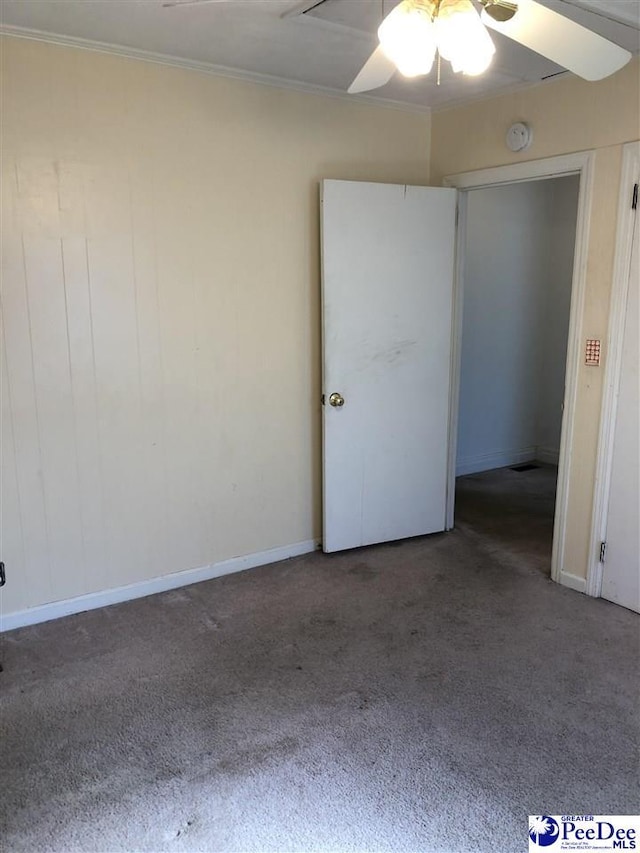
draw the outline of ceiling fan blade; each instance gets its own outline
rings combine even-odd
[[[367,61],[348,89],[348,93],[355,94],[372,90],[380,87],[387,83],[391,78],[396,70],[396,66],[385,54],[379,45]]]
[[[217,3],[230,3],[235,1],[233,0],[168,0],[162,4],[162,8],[175,8],[183,6],[190,6]]]
[[[501,22],[494,19],[484,10],[481,17],[485,25],[511,38],[588,81],[600,80],[616,72],[630,60],[631,53],[581,25],[532,0],[517,0],[518,11],[510,20]]]

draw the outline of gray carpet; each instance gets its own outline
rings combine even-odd
[[[519,565],[525,564],[550,576],[557,474],[556,466],[534,463],[535,467],[528,470],[515,470],[507,467],[458,478],[456,484],[456,525],[466,532],[482,536],[484,548],[506,564]]]
[[[638,813],[638,617],[625,609],[556,586],[523,556],[482,536],[468,519],[455,532],[328,557],[317,554],[4,635],[1,712],[2,746],[1,827],[4,851],[450,851],[526,851],[528,813]]]

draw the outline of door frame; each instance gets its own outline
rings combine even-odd
[[[579,175],[579,189],[565,377],[565,391],[559,459],[551,570],[552,580],[581,592],[587,592],[587,580],[564,569],[567,509],[575,423],[578,372],[581,363],[588,246],[593,194],[595,151],[585,151],[571,154],[468,172],[449,175],[443,178],[443,186],[459,189],[459,197],[452,339],[447,496],[446,529],[453,528],[455,492],[455,471],[459,406],[464,256],[466,233],[467,199],[469,190],[575,175]]]
[[[607,350],[596,468],[596,486],[594,496],[589,558],[586,590],[587,594],[597,597],[601,596],[603,576],[603,564],[600,560],[600,543],[606,541],[606,537],[617,410],[622,361],[623,342],[635,223],[638,213],[632,207],[633,186],[640,178],[640,141],[624,144],[619,192],[614,266],[607,337]]]

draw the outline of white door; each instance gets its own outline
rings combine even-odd
[[[329,552],[440,531],[445,528],[456,195],[456,190],[328,180],[322,186],[323,422],[323,550]]]
[[[640,423],[639,330],[640,302],[639,298],[640,272],[640,217],[636,216],[625,321],[619,391],[615,428],[606,538],[607,546],[603,575],[602,597],[640,613]]]

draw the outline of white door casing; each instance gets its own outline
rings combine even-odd
[[[638,592],[633,582],[626,594],[616,578],[618,561],[624,552],[633,547],[632,534],[635,529],[635,571],[638,572],[638,481],[638,422],[637,417],[638,395],[637,384],[635,390],[635,445],[624,439],[629,429],[633,430],[633,387],[623,377],[631,368],[638,382],[637,346],[638,316],[631,316],[631,310],[637,312],[638,254],[640,239],[638,235],[638,210],[633,207],[634,185],[640,183],[640,142],[631,142],[623,146],[623,153],[617,219],[616,245],[605,359],[605,378],[600,427],[591,541],[591,557],[587,581],[587,594],[609,598],[634,609],[632,600],[637,600]],[[613,497],[621,474],[627,491],[635,478],[636,495],[631,497],[630,507],[621,496]],[[600,558],[602,542],[606,543],[605,563]],[[618,467],[613,455],[620,459],[627,455],[622,468]],[[613,587],[618,587],[618,597],[621,592],[626,601],[611,598],[616,593]],[[633,342],[626,336],[636,334],[635,357],[632,350]],[[619,431],[618,416],[622,417],[623,423]],[[635,503],[635,518],[629,516]],[[608,577],[606,590],[604,583],[605,573]],[[635,477],[630,471],[635,466]],[[624,603],[630,599],[632,604]]]
[[[613,440],[611,474],[605,538],[606,548],[602,581],[601,597],[640,613],[640,378],[639,374],[640,354],[639,342],[640,326],[639,320],[640,310],[640,219],[636,214],[627,292],[626,306]]]
[[[445,528],[449,426],[451,335],[455,233],[456,191],[450,189],[328,180],[322,182],[323,430],[323,550],[329,552],[440,531]],[[340,393],[345,403],[336,408],[328,403],[331,393]]]
[[[503,185],[523,181],[539,180],[576,174],[580,176],[569,330],[568,338],[562,432],[559,457],[551,573],[552,580],[584,593],[589,585],[586,579],[573,573],[565,563],[566,531],[574,432],[576,428],[576,411],[577,381],[583,347],[583,320],[586,285],[587,260],[594,178],[594,151],[584,151],[575,153],[446,176],[443,180],[444,185],[460,189],[460,212],[457,242],[458,250],[454,308],[455,314],[452,363],[453,367],[451,403],[451,438],[449,454],[449,493],[447,513],[447,527],[453,527],[454,515],[456,441],[460,376],[460,350],[462,330],[462,282],[464,275],[464,259],[463,254],[466,229],[466,190]]]

